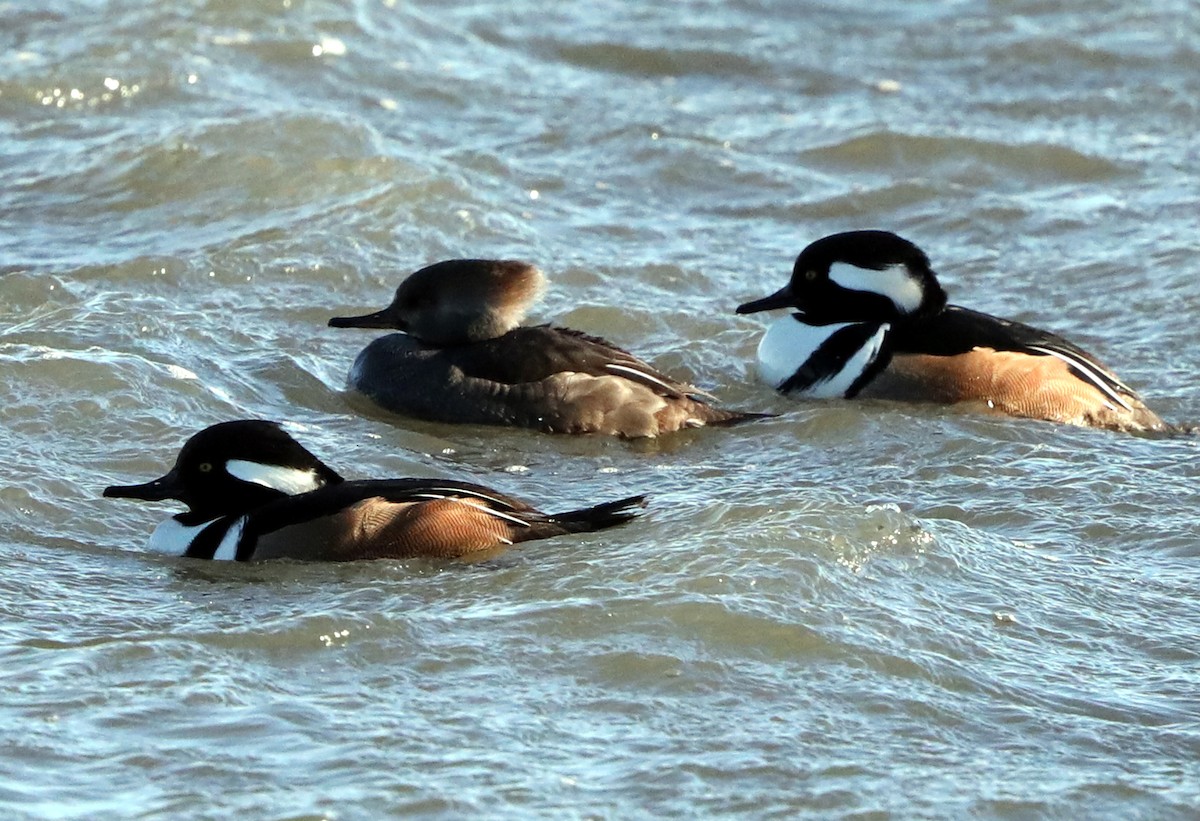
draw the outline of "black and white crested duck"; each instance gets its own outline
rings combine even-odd
[[[151,550],[195,558],[249,561],[283,558],[312,561],[418,558],[453,559],[489,557],[516,543],[607,528],[630,521],[646,501],[641,495],[558,514],[544,514],[526,503],[480,485],[450,480],[410,478],[346,481],[274,423],[258,420],[240,420],[216,424],[193,435],[183,446],[172,469],[163,477],[143,484],[107,487],[103,496],[158,501],[173,499],[183,502],[189,510],[164,520],[149,540]]]
[[[1141,397],[1096,358],[1054,333],[950,304],[923,250],[889,231],[868,230],[834,234],[813,242],[797,256],[789,283],[774,294],[737,307],[739,315],[780,308],[793,310],[770,327],[758,346],[759,371],[764,380],[787,395],[809,398],[856,397],[944,403],[971,403],[989,411],[1056,422],[1129,431],[1165,431],[1173,429],[1147,407]]]

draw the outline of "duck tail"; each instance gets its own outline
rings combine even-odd
[[[577,533],[590,532],[624,524],[639,515],[641,509],[645,507],[647,498],[645,495],[636,495],[613,501],[602,503],[594,506],[551,515],[549,519],[568,533]]]
[[[728,426],[763,419],[776,418],[778,414],[762,412],[753,412],[716,408],[709,406],[707,417],[704,421],[707,425],[722,426]]]

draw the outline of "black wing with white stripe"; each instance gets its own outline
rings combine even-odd
[[[952,305],[934,317],[916,322],[895,324],[890,340],[894,353],[926,354],[949,356],[966,353],[976,348],[989,348],[999,351],[1014,351],[1039,356],[1051,356],[1062,360],[1076,377],[1091,384],[1123,408],[1132,410],[1128,398],[1136,398],[1137,394],[1093,356],[1056,334],[1013,321]]]
[[[471,499],[479,501],[481,510],[520,526],[529,526],[526,518],[536,512],[528,504],[485,487],[465,482],[416,478],[347,481],[306,493],[279,499],[257,508],[250,514],[238,548],[238,559],[243,560],[252,555],[258,538],[283,528],[331,516],[364,500],[379,499],[394,503],[419,502],[446,498]]]

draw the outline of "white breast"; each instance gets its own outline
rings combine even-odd
[[[793,314],[782,318],[770,326],[760,342],[757,354],[760,374],[764,381],[778,389],[809,361],[821,346],[839,331],[855,323],[843,323],[819,326],[807,325]],[[873,335],[841,362],[833,364],[832,370],[828,369],[810,386],[796,393],[807,398],[843,398],[855,381],[879,354],[890,325],[882,323]]]
[[[194,538],[206,527],[216,519],[193,526],[185,526],[173,517],[161,522],[152,533],[148,545],[149,549],[155,552],[176,556],[182,556],[186,552]]]
[[[162,521],[152,533],[148,546],[151,551],[179,557],[185,554],[193,541],[204,529],[217,520],[215,519],[193,526],[184,525],[173,517]],[[236,558],[237,547],[246,523],[246,517],[242,516],[228,528],[212,558],[216,560],[232,560]]]

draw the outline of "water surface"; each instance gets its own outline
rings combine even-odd
[[[0,804],[17,818],[349,818],[397,815],[573,818],[735,814],[750,817],[1193,817],[1200,795],[1197,439],[1150,439],[918,407],[863,403],[791,404],[758,385],[751,363],[764,318],[733,316],[735,305],[780,287],[805,243],[839,229],[888,227],[923,245],[956,302],[1055,330],[1098,353],[1170,420],[1200,421],[1196,335],[1200,19],[1191,3],[889,2],[445,3],[433,8],[394,2],[0,2],[0,514]],[[697,431],[647,444],[410,422],[368,413],[342,393],[346,370],[371,333],[325,328],[327,317],[381,308],[404,273],[450,256],[520,256],[543,266],[552,287],[533,315],[603,335],[736,405],[784,414],[743,429]],[[644,519],[618,531],[540,543],[482,565],[224,566],[150,556],[143,544],[168,507],[100,500],[102,487],[160,476],[187,435],[216,421],[247,416],[280,419],[336,468],[353,476],[427,475],[480,481],[557,510],[642,491],[654,496]]]

